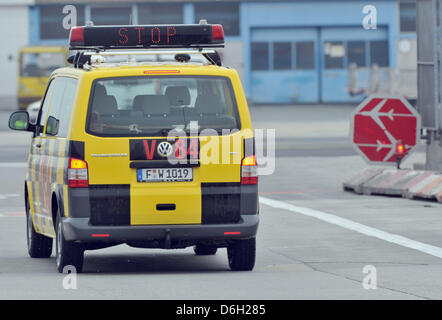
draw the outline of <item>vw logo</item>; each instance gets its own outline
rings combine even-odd
[[[158,145],[157,150],[158,154],[163,157],[167,157],[171,155],[173,151],[173,147],[172,147],[171,143],[164,141]]]

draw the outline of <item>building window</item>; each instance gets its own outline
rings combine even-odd
[[[46,6],[39,6],[40,26],[40,39],[44,40],[57,39],[68,39],[70,30],[63,29],[63,19],[67,15],[63,13],[63,9],[64,5],[50,5]],[[84,25],[84,5],[75,5],[77,12],[77,25]]]
[[[380,67],[388,67],[389,65],[389,54],[388,41],[386,40],[378,40],[376,41],[370,41],[370,61],[371,65],[376,64]]]
[[[414,2],[400,2],[399,4],[400,22],[400,31],[403,32],[416,32],[416,3]]]
[[[314,61],[315,57],[314,50],[314,43],[313,41],[310,41],[306,42],[297,42],[296,45],[296,69],[301,70],[310,70],[315,68]]]
[[[265,42],[252,42],[251,45],[251,69],[256,71],[263,70],[269,70],[269,43]]]
[[[95,25],[127,25],[131,23],[131,19],[132,9],[131,7],[91,7],[91,19]]]
[[[291,57],[292,53],[291,47],[291,43],[287,42],[277,42],[273,43],[273,69],[276,70],[287,70],[291,69],[292,61]]]
[[[140,4],[138,7],[138,18],[139,24],[183,24],[183,8],[182,4],[171,4]]]
[[[325,42],[324,45],[325,65],[325,69],[343,69],[344,67],[344,62],[345,50],[344,43],[340,41],[335,41],[337,42]]]
[[[206,19],[209,24],[222,24],[224,29],[225,35],[230,36],[235,36],[239,35],[239,7],[238,3],[195,3],[195,19],[197,24],[201,19]]]
[[[365,67],[366,65],[366,56],[365,41],[348,41],[347,45],[347,49],[348,65],[352,64],[350,63],[355,63],[357,67]]]

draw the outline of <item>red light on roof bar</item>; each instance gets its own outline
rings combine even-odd
[[[212,41],[216,40],[217,41],[224,42],[224,33],[222,25],[218,24],[214,24],[216,25],[212,25]]]
[[[70,32],[70,44],[73,45],[83,45],[84,43],[84,28],[82,27],[73,27]]]

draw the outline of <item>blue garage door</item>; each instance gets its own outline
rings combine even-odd
[[[252,100],[256,103],[311,103],[358,102],[364,98],[364,93],[358,94],[351,93],[349,89],[349,76],[348,69],[351,63],[355,63],[357,67],[356,78],[360,89],[366,89],[369,81],[371,65],[376,64],[380,67],[379,77],[384,77],[388,75],[389,58],[389,49],[387,28],[379,28],[375,30],[365,30],[358,26],[353,27],[293,28],[252,29],[252,40],[250,48]]]
[[[291,28],[289,29],[252,29],[251,57],[251,66],[252,100],[256,103],[314,103],[319,101],[319,75],[318,62],[319,58],[318,43],[318,31],[314,28]]]
[[[388,73],[389,59],[387,32],[387,28],[379,28],[375,30],[365,30],[360,27],[356,28],[324,28],[320,30],[321,56],[320,80],[321,82],[321,100],[324,102],[358,102],[364,97],[363,94],[356,95],[352,95],[349,90],[349,78],[348,69],[351,63],[355,63],[357,67],[356,77],[361,89],[365,89],[368,85],[371,65],[376,64],[380,67],[379,71],[381,76]]]

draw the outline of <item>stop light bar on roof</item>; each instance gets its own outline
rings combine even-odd
[[[109,26],[92,26],[72,27],[70,35],[70,49],[91,49],[95,48],[99,49],[146,48],[178,48],[223,47],[224,43],[224,32],[221,25],[201,24],[195,24],[191,25],[147,25]]]

